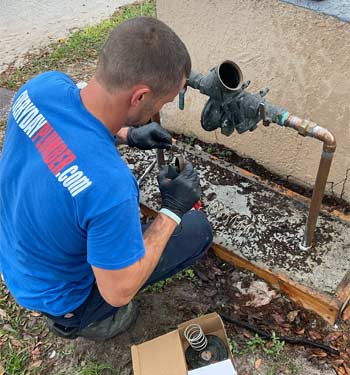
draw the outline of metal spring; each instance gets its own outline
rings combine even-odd
[[[207,347],[207,343],[208,343],[207,339],[203,332],[202,328],[197,324],[192,324],[188,326],[187,326],[184,332],[184,335],[186,339],[192,348],[197,351],[201,351],[205,349]]]

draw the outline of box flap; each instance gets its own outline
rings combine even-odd
[[[187,370],[183,355],[182,344],[177,330],[136,346],[132,346],[131,350],[132,354],[132,359],[134,371],[134,375],[187,375]]]

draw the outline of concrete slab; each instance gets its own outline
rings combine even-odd
[[[336,17],[345,22],[350,22],[350,0],[339,0],[335,1],[331,0],[282,0],[284,2],[290,3],[305,8],[324,14]]]
[[[298,246],[302,238],[308,211],[306,205],[297,200],[279,193],[251,177],[244,176],[233,166],[221,160],[215,159],[209,155],[187,146],[182,146],[184,157],[192,162],[199,172],[202,185],[202,209],[208,216],[214,230],[215,242],[262,268],[268,269],[275,273],[281,273],[291,280],[330,296],[334,296],[338,285],[350,267],[350,224],[323,212],[319,218],[313,248],[307,252],[301,251]],[[154,152],[127,149],[122,148],[121,153],[132,169],[138,178],[155,157]],[[156,179],[157,167],[144,180],[141,190],[142,203],[158,211],[160,207],[160,197]],[[172,154],[167,152],[168,160],[172,160]]]

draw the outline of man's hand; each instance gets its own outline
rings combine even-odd
[[[186,161],[184,168],[179,174],[174,174],[173,167],[171,166],[166,166],[162,168],[158,177],[158,182],[162,200],[162,207],[177,215],[180,220],[184,214],[191,209],[200,198],[201,192],[200,181],[197,173],[192,164]]]
[[[129,128],[127,134],[127,142],[129,146],[138,148],[143,150],[154,149],[156,148],[161,149],[170,149],[172,142],[172,138],[169,132],[168,132],[157,123],[153,121],[152,123],[142,126],[138,128]]]

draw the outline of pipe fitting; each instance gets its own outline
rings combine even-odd
[[[284,125],[288,127],[295,128],[293,129],[297,130],[299,134],[305,137],[306,136],[313,136],[314,138],[314,130],[318,125],[309,120],[305,119],[302,119],[297,116],[291,115],[289,115],[286,120]]]
[[[328,130],[309,120],[299,118],[299,116],[289,115],[285,121],[284,126],[293,128],[298,131],[299,134],[303,136],[309,136],[317,139],[323,142],[323,150],[327,152],[335,152],[336,148],[336,142],[335,138],[332,133]]]
[[[324,143],[323,148],[324,152],[332,152],[334,153],[336,149],[336,140],[332,133],[329,130],[322,127],[318,125],[315,125],[317,126],[313,129],[313,133],[312,136],[320,140]]]
[[[313,130],[317,125],[314,123],[308,120],[304,119],[301,123],[298,130],[299,134],[305,137],[306,136],[310,136],[311,134],[312,136]]]

